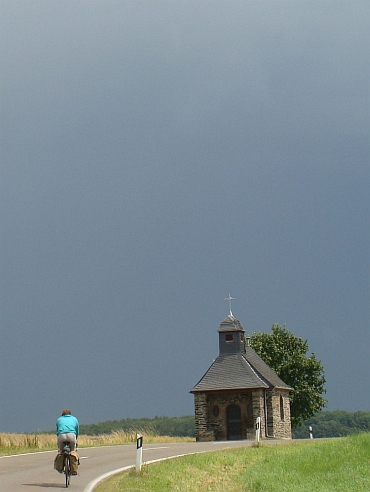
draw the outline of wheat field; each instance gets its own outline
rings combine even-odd
[[[131,444],[136,442],[137,434],[141,434],[147,443],[170,442],[189,442],[195,440],[191,438],[187,438],[163,436],[159,436],[154,433],[143,430],[129,431],[131,432],[119,431],[115,431],[111,433],[91,436],[85,435],[80,435],[78,439],[78,445],[80,448],[85,447],[97,446],[116,445]],[[0,433],[0,455],[9,454],[14,454],[28,452],[57,449],[57,441],[55,434],[38,433],[28,434],[26,433],[22,434]]]

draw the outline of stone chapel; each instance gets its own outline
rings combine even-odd
[[[261,417],[261,438],[291,439],[290,399],[289,394],[291,388],[283,382],[252,348],[245,337],[245,331],[240,323],[232,314],[230,309],[230,314],[222,321],[218,330],[219,338],[219,354],[205,374],[190,392],[194,395],[196,437],[196,441],[229,440],[254,439],[256,434],[255,428],[257,417]]]

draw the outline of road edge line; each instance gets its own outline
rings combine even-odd
[[[107,479],[113,476],[128,470],[135,468],[135,465],[131,465],[119,469],[113,470],[97,477],[97,478],[91,481],[85,488],[83,492],[94,492],[95,488]],[[143,466],[158,462],[169,460],[175,458],[210,452],[211,451],[197,451],[199,452],[188,453],[177,455],[171,456],[149,461],[143,462]]]
[[[93,492],[94,489],[101,483],[112,476],[128,470],[134,468],[134,465],[130,465],[125,467],[108,472],[99,476],[95,479],[93,480],[85,487],[84,492]]]

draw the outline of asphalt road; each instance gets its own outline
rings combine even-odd
[[[53,469],[53,462],[57,451],[37,453],[0,457],[0,492],[34,492],[65,488],[64,476]],[[91,492],[99,478],[112,471],[136,465],[136,445],[130,445],[88,448],[79,448],[78,452],[80,459],[79,475],[71,478],[70,489],[77,492]],[[225,442],[153,444],[143,446],[143,463],[185,454],[223,449],[233,447],[251,446],[254,441],[223,441]],[[277,444],[278,440],[273,442]]]

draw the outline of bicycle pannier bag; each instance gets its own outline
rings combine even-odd
[[[58,453],[54,461],[54,469],[58,471],[58,472],[62,472],[63,468],[63,455]]]
[[[72,474],[77,474],[78,470],[79,460],[78,454],[75,451],[71,451],[73,452],[70,452],[70,462],[71,470]]]

